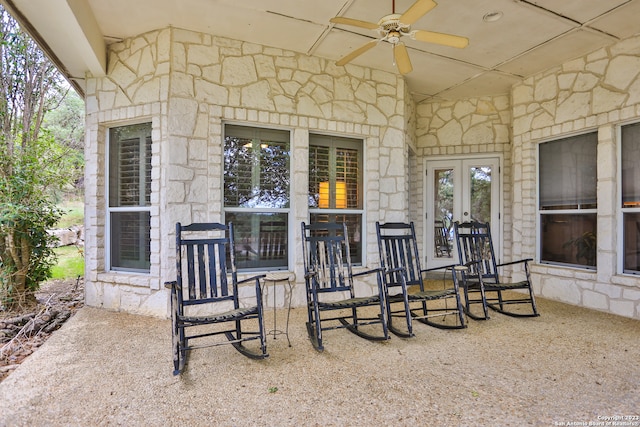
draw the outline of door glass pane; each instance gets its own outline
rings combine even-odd
[[[486,166],[484,167],[470,167],[470,185],[471,189],[470,194],[471,199],[470,208],[470,218],[475,221],[486,223],[491,221],[491,176],[492,174],[491,167]]]
[[[454,171],[451,167],[444,169],[435,169],[434,174],[435,178],[434,183],[434,191],[435,199],[433,204],[434,208],[433,216],[434,220],[434,256],[437,258],[451,258],[453,245],[452,226],[454,198]]]

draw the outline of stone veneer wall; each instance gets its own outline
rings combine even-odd
[[[365,146],[365,177],[366,261],[369,266],[378,264],[375,221],[405,221],[408,216],[407,185],[407,139],[413,132],[407,129],[413,107],[402,79],[394,74],[354,66],[338,67],[332,62],[287,51],[174,28],[165,28],[114,44],[109,47],[109,69],[106,78],[88,78],[86,99],[87,129],[86,301],[87,305],[165,317],[168,312],[168,299],[162,283],[174,277],[174,222],[217,221],[222,219],[222,133],[224,122],[290,129],[292,133],[292,196],[290,216],[290,241],[299,242],[299,222],[308,219],[307,198],[308,141],[310,131],[362,138]],[[105,263],[106,240],[105,147],[108,127],[146,121],[152,122],[152,144],[151,271],[149,275],[107,271]],[[293,305],[305,304],[300,244],[290,246],[294,260],[293,271],[297,277]],[[284,304],[284,289],[278,289],[279,305]]]
[[[498,95],[500,96],[473,98],[456,101],[423,101],[417,105],[416,143],[417,157],[421,160],[415,165],[414,180],[411,198],[420,201],[417,205],[412,207],[412,217],[420,227],[416,227],[416,233],[422,241],[422,225],[424,196],[426,192],[424,185],[424,158],[434,160],[443,157],[447,158],[491,154],[502,158],[502,190],[504,255],[508,260],[511,235],[509,229],[511,214],[510,204],[511,192],[511,109],[509,95]]]
[[[640,120],[640,36],[636,36],[536,75],[512,87],[514,154],[514,187],[513,216],[522,220],[514,221],[514,235],[522,236],[513,243],[514,257],[536,257],[536,199],[537,143],[560,138],[579,132],[598,130],[598,224],[597,228],[598,244],[597,271],[537,264],[532,268],[536,293],[545,297],[629,317],[640,318],[640,279],[633,276],[617,274],[618,253],[621,249],[617,234],[618,226],[618,154],[617,125]]]

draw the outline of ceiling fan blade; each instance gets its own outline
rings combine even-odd
[[[399,21],[403,24],[410,25],[414,23],[437,5],[434,0],[417,0],[411,7],[400,16]]]
[[[461,48],[465,48],[469,42],[468,38],[464,37],[441,33],[422,30],[415,30],[410,33],[411,38],[419,41],[433,43],[452,47]]]
[[[353,51],[349,54],[337,61],[335,64],[341,66],[346,64],[375,46],[379,40],[373,40]]]
[[[404,43],[397,43],[394,47],[394,55],[396,64],[398,69],[401,74],[406,74],[410,73],[413,69],[408,53],[407,49]]]
[[[374,30],[379,28],[380,25],[364,21],[349,18],[341,17],[335,17],[330,19],[330,22],[336,24],[350,25],[367,29]]]

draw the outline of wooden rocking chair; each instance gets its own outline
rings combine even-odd
[[[463,280],[461,284],[465,298],[465,309],[469,317],[478,320],[489,319],[488,308],[507,315],[517,317],[530,317],[539,316],[532,288],[528,264],[533,259],[525,259],[499,264],[496,261],[489,223],[469,222],[461,223],[455,222],[454,227],[460,264],[467,267],[467,271],[463,273]],[[525,275],[525,279],[511,283],[502,283],[498,273],[498,268],[517,264],[523,264]],[[482,314],[474,314],[470,306],[474,304],[480,304],[482,308]],[[519,307],[523,310],[518,311],[507,307]]]
[[[238,281],[236,268],[233,226],[216,223],[196,223],[184,226],[177,222],[176,227],[176,265],[177,279],[164,285],[171,289],[172,340],[174,363],[174,375],[178,375],[184,370],[189,352],[193,349],[231,343],[237,351],[248,357],[258,359],[267,358],[260,279],[265,276],[256,276]],[[241,303],[238,293],[238,285],[247,282],[254,282],[255,292],[246,306]],[[245,347],[243,343],[258,339],[259,346],[256,350]],[[217,335],[225,335],[226,341],[209,338]],[[220,327],[211,326],[220,323]]]
[[[352,270],[346,225],[334,223],[317,223],[306,225],[303,221],[301,225],[302,231],[308,317],[307,328],[310,340],[317,351],[324,351],[322,331],[344,328],[357,335],[370,340],[389,340],[385,311],[385,297],[381,269],[370,270],[354,274]],[[378,286],[377,294],[357,297],[354,289],[354,278],[375,274]],[[374,335],[366,330],[367,325],[380,324],[382,330],[380,335]],[[360,310],[368,307],[375,307],[378,309],[363,315]],[[328,311],[334,314],[325,315]]]
[[[381,224],[376,222],[380,258],[380,262],[385,271],[384,277],[388,299],[388,326],[391,332],[402,337],[413,337],[412,318],[431,326],[443,329],[460,329],[466,327],[464,313],[459,292],[458,277],[458,271],[451,266],[452,276],[452,286],[445,285],[440,289],[426,289],[423,276],[428,272],[445,269],[446,267],[422,270],[420,262],[420,257],[413,223],[391,223]],[[392,321],[393,317],[404,317],[406,321],[406,332],[395,327]],[[455,322],[446,323],[444,317],[448,315],[455,315]],[[441,318],[441,322],[432,321],[434,317]],[[392,305],[401,305],[401,309],[394,309]],[[411,292],[410,287],[416,290]],[[450,307],[447,302],[452,302]]]

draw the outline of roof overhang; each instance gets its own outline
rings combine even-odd
[[[106,44],[93,14],[87,2],[80,0],[31,0],[27,2],[20,2],[20,8],[11,0],[1,0],[6,8],[18,21],[23,28],[28,32],[81,96],[84,96],[86,72],[96,76],[105,75],[107,64]],[[66,46],[66,49],[58,49],[54,51],[53,46]]]

